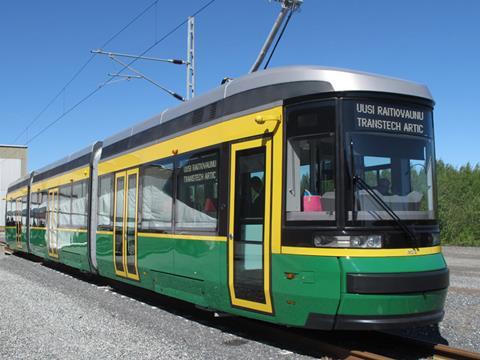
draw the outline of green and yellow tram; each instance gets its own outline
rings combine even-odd
[[[433,100],[426,86],[371,74],[319,67],[284,67],[256,73],[225,83],[218,88],[37,171],[11,185],[7,195],[7,240],[10,248],[56,262],[193,303],[200,307],[285,325],[321,329],[380,329],[433,324],[441,321],[448,284],[448,270],[440,249],[436,199]]]

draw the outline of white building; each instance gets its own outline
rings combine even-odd
[[[19,178],[27,174],[27,146],[7,145],[0,145],[0,240],[2,237],[2,232],[5,225],[5,215],[6,205],[5,200],[8,187],[10,184]]]

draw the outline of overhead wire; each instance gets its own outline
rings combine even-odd
[[[90,92],[66,111],[59,116],[48,124],[27,141],[25,145],[29,144],[62,119],[72,111],[91,97],[100,90],[106,85],[110,83],[116,76],[110,76],[107,80],[99,86]],[[164,35],[131,61],[119,71],[116,74],[120,74],[131,65],[137,61],[144,55],[181,28],[183,26],[188,23],[188,17],[176,26],[171,30]],[[191,17],[196,16],[205,10],[215,2],[218,0],[210,0],[191,15]]]
[[[22,135],[26,133],[31,126],[36,122],[65,91],[70,84],[79,76],[92,61],[96,56],[98,54],[92,54],[80,67],[74,74],[58,92],[47,104],[26,126],[17,136],[13,141],[14,144]],[[155,0],[140,12],[118,31],[102,44],[102,48],[106,46],[119,36],[122,33],[158,3],[159,0]]]

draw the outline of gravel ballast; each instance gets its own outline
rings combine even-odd
[[[0,250],[0,302],[2,309],[0,320],[0,359],[174,359],[218,359],[233,358],[252,359],[305,358],[300,355],[228,332],[170,312],[160,306],[153,306],[113,291],[110,287],[83,281],[59,271],[14,255],[6,256]]]
[[[308,358],[280,342],[272,344],[244,334],[233,326],[224,327],[210,314],[196,310],[184,311],[176,305],[152,301],[140,296],[126,296],[121,290],[115,289],[98,279],[85,279],[80,275],[59,270],[21,257],[4,255],[0,248],[0,302],[2,309],[0,320],[0,359],[89,359],[93,358],[108,359],[217,359],[234,358],[249,359]],[[405,333],[415,337],[446,341],[452,346],[480,352],[480,248],[445,247],[444,252],[451,271],[451,287],[447,298],[445,319],[438,328],[432,327],[412,330]]]

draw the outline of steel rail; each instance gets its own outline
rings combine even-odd
[[[453,347],[444,344],[440,344],[431,341],[406,337],[399,335],[388,333],[382,333],[383,336],[387,336],[395,339],[408,345],[411,345],[424,351],[431,352],[434,359],[436,358],[456,360],[480,360],[480,353]]]

